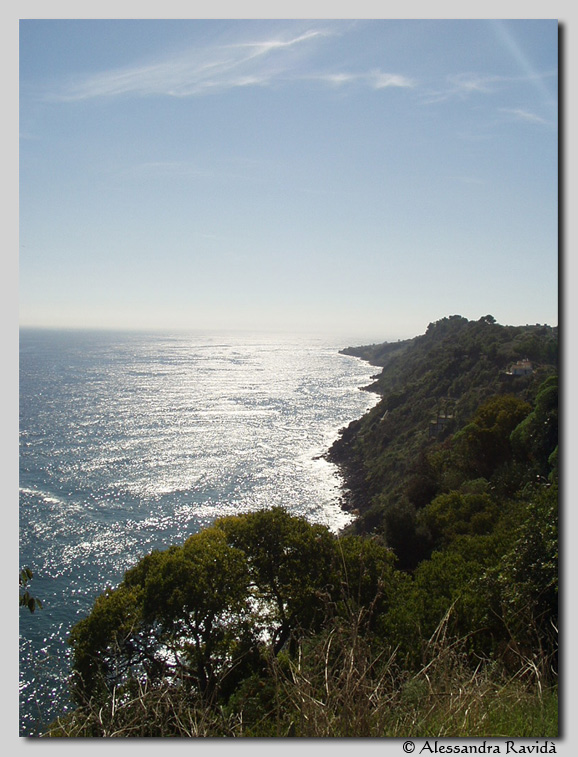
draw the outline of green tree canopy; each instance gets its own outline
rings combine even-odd
[[[222,530],[210,528],[192,536],[182,545],[149,554],[125,574],[125,578],[117,588],[108,590],[96,600],[92,612],[72,629],[70,641],[74,649],[74,691],[79,701],[131,679],[146,676],[149,680],[178,679],[192,681],[200,692],[210,692],[226,667],[232,665],[240,643],[250,631],[246,605],[249,577],[243,553],[228,544]]]
[[[485,402],[478,410],[470,423],[454,436],[454,440],[461,466],[469,478],[483,477],[489,479],[500,466],[510,461],[512,457],[510,438],[511,433],[532,409],[530,404],[515,395],[500,395]]]
[[[132,680],[180,681],[207,696],[267,645],[276,655],[288,641],[292,643],[302,634],[320,629],[329,615],[343,609],[344,572],[351,576],[360,593],[358,601],[366,601],[371,593],[380,591],[388,575],[391,579],[393,555],[378,545],[355,546],[347,540],[342,544],[323,526],[308,523],[304,518],[292,516],[280,507],[217,520],[213,526],[188,538],[183,545],[152,552],[127,571],[118,588],[109,589],[96,599],[91,613],[71,630],[70,641],[73,648],[74,694],[80,702]]]
[[[527,415],[511,433],[511,443],[514,454],[517,459],[528,462],[536,474],[545,478],[550,474],[557,464],[557,456],[553,467],[553,462],[550,458],[557,448],[558,442],[558,376],[550,376],[541,386],[537,395],[533,411]]]
[[[439,495],[420,512],[418,518],[423,525],[427,528],[436,546],[448,544],[460,535],[483,535],[491,531],[499,516],[500,511],[498,506],[487,493],[464,493],[453,491],[448,493]]]

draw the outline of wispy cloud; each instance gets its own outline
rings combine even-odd
[[[500,112],[508,114],[518,120],[550,126],[553,124],[550,121],[530,111],[520,108],[500,108]]]
[[[472,73],[462,73],[448,76],[444,85],[438,89],[425,91],[425,100],[429,103],[443,102],[455,98],[464,99],[474,94],[490,94],[496,91],[497,85],[503,81],[503,77],[483,75]]]
[[[448,77],[449,89],[450,93],[458,95],[466,95],[472,93],[491,93],[495,88],[496,83],[500,81],[502,77],[482,75],[469,73],[460,74]]]
[[[381,89],[389,87],[400,87],[404,88],[407,87],[412,88],[417,86],[417,81],[401,75],[387,73],[375,72],[372,76],[375,89]]]
[[[303,57],[312,54],[315,43],[325,36],[324,30],[311,30],[304,33],[291,36],[271,36],[257,41],[196,47],[180,54],[144,64],[106,71],[70,82],[52,94],[52,98],[64,101],[75,101],[107,97],[132,96],[155,96],[188,97],[238,87],[266,85],[296,66]]]
[[[163,96],[185,98],[242,87],[260,87],[305,80],[321,82],[333,86],[356,84],[378,90],[393,87],[414,87],[416,82],[397,73],[386,73],[379,70],[361,73],[340,72],[328,73],[316,73],[313,58],[323,40],[335,35],[330,30],[321,28],[307,30],[301,33],[269,35],[260,39],[198,47],[181,54],[140,65],[105,71],[69,82],[58,91],[51,93],[50,98],[62,101],[80,101],[98,98]]]
[[[543,83],[547,80],[556,76],[556,72],[547,72],[540,74],[533,72],[529,74],[517,76],[495,75],[487,75],[469,72],[465,72],[448,76],[443,86],[436,89],[424,90],[424,97],[426,101],[432,103],[441,102],[455,98],[464,99],[477,95],[491,95],[505,90],[511,87],[526,84],[536,86],[537,82]]]
[[[417,82],[413,79],[403,75],[382,72],[379,70],[363,73],[348,73],[344,72],[334,73],[313,74],[307,77],[308,78],[327,83],[333,86],[338,87],[351,84],[360,84],[376,90],[392,87],[403,88],[413,88],[417,86]]]

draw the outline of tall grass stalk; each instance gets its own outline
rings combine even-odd
[[[447,637],[447,624],[441,623],[425,649],[423,666],[416,672],[407,671],[397,662],[395,649],[375,652],[366,635],[360,633],[361,614],[350,622],[339,625],[321,635],[301,640],[295,657],[271,656],[267,672],[256,680],[254,686],[240,691],[227,706],[201,700],[182,689],[164,685],[155,687],[135,686],[131,695],[113,695],[105,705],[88,705],[55,722],[47,735],[55,737],[285,737],[326,738],[345,737],[420,738],[466,737],[555,738],[558,734],[558,688],[542,678],[542,667],[537,660],[522,660],[518,671],[508,674],[498,662],[480,659],[474,669],[466,652],[468,639],[452,640]]]

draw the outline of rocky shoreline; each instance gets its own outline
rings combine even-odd
[[[367,485],[363,460],[354,447],[356,439],[366,415],[372,411],[367,411],[363,416],[350,422],[347,426],[341,429],[337,438],[323,457],[338,467],[342,478],[340,501],[342,509],[357,516],[364,512],[370,507],[371,499]],[[340,353],[350,355],[366,361],[371,365],[378,365],[367,352],[368,348],[363,347],[357,348],[350,347],[340,351]],[[383,371],[383,367],[381,372],[372,376],[373,383],[359,388],[361,390],[381,394],[378,380]]]

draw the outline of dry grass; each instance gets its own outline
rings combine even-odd
[[[451,640],[446,637],[447,623],[443,622],[426,645],[423,668],[412,674],[399,667],[394,650],[377,654],[359,630],[362,618],[357,619],[314,638],[302,642],[294,659],[271,657],[268,675],[259,679],[251,694],[242,692],[225,708],[196,700],[183,690],[167,686],[155,687],[136,686],[132,694],[119,700],[116,691],[105,705],[83,708],[54,723],[48,735],[55,737],[278,737],[293,736],[315,738],[354,737],[512,737],[557,737],[557,690],[546,685],[537,660],[521,659],[517,672],[506,676],[498,664],[480,660],[474,670],[466,653],[467,640]]]
[[[292,713],[291,730],[295,735],[310,737],[535,737],[557,737],[557,692],[544,684],[538,664],[532,660],[522,660],[517,674],[506,676],[496,664],[480,660],[475,670],[465,652],[467,640],[449,641],[445,636],[445,628],[440,626],[425,650],[426,662],[418,672],[411,675],[396,665],[395,652],[374,656],[362,637],[354,633],[332,632],[312,657],[306,656],[309,650],[303,649],[291,669],[290,679],[280,683],[287,704],[286,711]]]
[[[131,695],[118,699],[116,689],[105,705],[91,703],[54,722],[46,735],[50,737],[99,737],[110,738],[145,737],[185,737],[190,738],[241,735],[235,718],[228,717],[208,704],[194,703],[183,690],[169,686],[152,687],[139,684]]]

